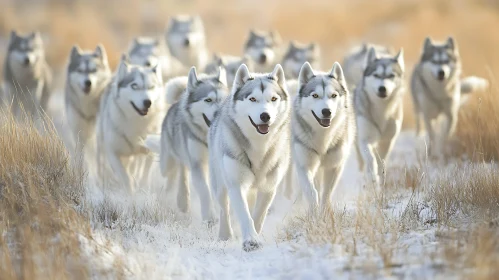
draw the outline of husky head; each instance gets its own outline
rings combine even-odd
[[[276,32],[271,31],[269,32],[258,32],[251,30],[248,38],[245,44],[244,51],[256,64],[256,66],[261,68],[265,68],[276,63],[277,57],[278,48],[280,47],[281,41],[279,34]]]
[[[184,63],[193,56],[201,49],[206,47],[206,38],[203,23],[199,16],[176,16],[171,19],[168,25],[166,37],[169,49],[172,54]]]
[[[116,75],[116,82],[115,80],[116,91],[120,105],[127,112],[132,112],[132,111],[141,116],[146,116],[150,108],[154,106],[156,102],[161,102],[161,96],[163,93],[163,87],[161,71],[158,65],[147,67],[136,65],[130,65],[126,60],[125,56],[123,56]]]
[[[218,110],[228,94],[226,73],[224,68],[219,68],[218,73],[211,75],[198,75],[195,67],[192,67],[188,75],[188,79],[185,98],[184,101],[185,111],[188,115],[187,119],[192,120],[198,127],[206,127],[206,130],[210,126],[216,111]]]
[[[298,78],[300,70],[302,66],[306,61],[313,65],[317,66],[320,51],[318,46],[314,43],[307,45],[298,44],[294,42],[290,42],[288,49],[284,57],[283,62],[283,67],[285,71],[287,78]]]
[[[223,56],[218,54],[214,54],[213,62],[208,65],[206,69],[206,73],[215,73],[219,71],[219,67],[225,68],[227,79],[227,84],[232,86],[237,71],[242,64],[246,64],[250,70],[253,68],[252,63],[253,63],[249,56],[246,55],[242,57],[228,56]]]
[[[434,44],[430,38],[425,39],[421,61],[422,65],[424,71],[430,72],[433,77],[437,80],[443,82],[448,80],[455,72],[459,67],[460,62],[459,59],[459,55],[457,45],[455,41],[452,37],[449,37],[445,43],[440,43]]]
[[[388,98],[399,88],[403,81],[404,71],[404,62],[403,51],[402,49],[394,56],[385,55],[380,57],[379,58],[375,49],[371,48],[367,56],[366,70],[364,70],[363,81],[363,88],[367,94],[383,99]]]
[[[18,66],[19,68],[28,69],[26,70],[32,69],[36,66],[38,62],[44,59],[45,55],[43,43],[41,36],[39,32],[33,32],[30,34],[25,36],[19,35],[14,31],[12,31],[10,37],[8,48],[9,56],[9,63],[13,66]]]
[[[299,93],[296,100],[297,113],[310,123],[316,123],[325,128],[330,126],[332,121],[342,109],[348,107],[349,101],[349,96],[346,82],[343,71],[339,63],[335,62],[330,72],[328,73],[315,72],[309,63],[305,62],[301,68],[298,79],[299,85]]]
[[[146,37],[138,37],[133,40],[130,46],[128,53],[128,58],[130,63],[133,64],[148,67],[159,64],[160,62],[160,57],[165,56],[165,51],[164,47],[158,38]]]
[[[68,80],[73,90],[78,94],[84,96],[98,94],[106,85],[111,75],[111,71],[108,62],[106,52],[103,46],[99,44],[94,51],[83,51],[77,46],[73,46],[69,59],[68,72]]]
[[[239,125],[243,131],[255,131],[261,134],[267,134],[271,129],[274,123],[282,122],[282,114],[287,112],[289,95],[287,91],[285,78],[283,69],[278,63],[271,74],[251,74],[244,63],[239,68],[236,74],[232,88],[233,114]]]

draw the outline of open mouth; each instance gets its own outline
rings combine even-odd
[[[331,124],[331,118],[326,118],[322,119],[318,117],[317,116],[312,109],[311,111],[315,118],[322,127],[329,127]]]
[[[202,116],[203,114],[203,118],[207,126],[210,127],[211,126],[211,122],[203,112]]]
[[[142,110],[136,107],[134,103],[132,101],[130,102],[133,107],[137,112],[138,114],[142,116],[146,116],[148,112],[148,109],[142,109]]]
[[[255,124],[250,116],[249,117],[250,121],[252,124],[260,134],[267,134],[269,131],[269,125],[267,124],[258,124],[260,125]]]

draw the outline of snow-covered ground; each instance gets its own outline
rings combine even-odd
[[[96,263],[102,269],[112,270],[117,264],[125,268],[125,277],[132,279],[324,279],[379,278],[423,278],[434,277],[443,273],[439,258],[426,258],[438,253],[437,229],[430,226],[396,232],[396,237],[388,230],[380,230],[381,236],[377,244],[370,242],[365,234],[356,232],[354,222],[345,222],[338,242],[315,242],[308,241],[303,228],[290,228],[289,222],[304,215],[304,204],[299,201],[291,201],[281,196],[276,197],[276,202],[264,225],[261,238],[264,246],[259,250],[247,253],[242,250],[238,222],[233,221],[236,238],[228,242],[217,241],[218,225],[211,227],[201,222],[197,194],[192,190],[192,208],[189,214],[178,213],[175,202],[176,192],[166,187],[166,181],[155,171],[155,186],[150,190],[141,190],[132,196],[115,189],[104,189],[97,187],[89,179],[88,200],[92,214],[93,242],[82,242],[90,254],[100,246],[106,248],[105,253]],[[363,176],[358,170],[353,149],[347,166],[333,197],[338,209],[343,209],[346,219],[353,218],[359,210],[359,195],[370,191],[363,187]],[[417,155],[423,154],[425,143],[410,131],[401,134],[395,146],[388,169],[399,172],[420,162]],[[411,194],[410,190],[402,186],[396,199],[388,200],[383,208],[384,224],[398,223],[408,206]],[[419,209],[423,219],[431,219],[424,209]],[[383,259],[385,250],[389,256],[389,264]]]

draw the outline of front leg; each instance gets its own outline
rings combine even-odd
[[[117,176],[118,177],[118,181],[122,183],[124,187],[130,191],[130,193],[134,193],[134,189],[130,181],[130,177],[123,163],[117,154],[111,151],[110,150],[107,154],[108,161],[113,171]]]
[[[383,139],[378,143],[377,157],[378,167],[378,175],[382,177],[384,183],[386,176],[386,167],[388,159],[392,150],[401,128],[401,121],[395,121],[387,128],[387,132],[383,135]]]
[[[271,189],[273,190],[263,192],[261,191],[258,192],[254,210],[252,214],[252,217],[254,221],[255,227],[256,232],[260,235],[263,225],[265,219],[269,208],[274,198],[276,191],[275,189]]]
[[[298,176],[298,181],[301,186],[303,193],[307,199],[311,210],[316,209],[319,205],[318,191],[317,190],[314,183],[314,179],[319,165],[319,158],[317,154],[311,151],[299,143],[295,143],[293,146],[293,159],[297,176]]]
[[[261,245],[258,241],[253,219],[251,217],[247,201],[247,193],[254,181],[254,175],[248,166],[243,165],[238,161],[227,156],[223,156],[223,162],[225,182],[227,187],[231,205],[235,212],[239,220],[243,239],[243,249],[246,251],[250,251],[258,249]]]
[[[373,145],[364,140],[360,140],[359,142],[358,140],[359,150],[360,152],[367,168],[366,172],[370,175],[372,184],[373,184],[376,189],[379,189],[379,181],[378,168],[378,164],[376,160],[375,153],[373,146]]]
[[[331,196],[338,183],[344,168],[344,161],[338,165],[332,168],[324,170],[323,179],[323,191],[322,195],[321,204],[322,209],[331,209],[332,204],[331,201]]]

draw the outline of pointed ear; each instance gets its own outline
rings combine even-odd
[[[366,65],[368,65],[375,61],[377,58],[377,54],[375,48],[371,47],[369,48],[371,49],[369,49],[366,62],[367,62]]]
[[[235,76],[233,86],[233,90],[234,92],[238,90],[251,78],[249,70],[246,64],[241,64],[238,69]]]
[[[117,80],[119,81],[127,74],[129,70],[129,66],[126,60],[126,57],[123,55],[119,65],[118,67],[117,76]]]
[[[455,52],[457,52],[457,49],[458,51],[457,45],[453,37],[451,35],[447,40],[446,45]]]
[[[188,78],[187,87],[188,91],[190,92],[195,89],[199,81],[197,75],[196,68],[194,65],[190,70],[188,74]]]
[[[404,73],[405,69],[404,54],[404,52],[403,48],[401,48],[397,55],[396,54],[395,59],[401,68],[401,69]]]
[[[102,44],[98,44],[95,49],[94,51],[94,55],[101,58],[102,61],[107,62],[107,54],[105,48]]]
[[[317,47],[317,46],[315,42],[311,42],[313,43],[310,43],[308,49],[309,47],[309,50],[315,51]]]
[[[369,48],[368,44],[364,42],[363,44],[362,42],[362,49],[361,47],[362,51],[362,52],[366,52],[370,49],[367,48]]]
[[[11,30],[10,36],[10,40],[12,41],[16,39],[18,36],[16,31],[15,30]]]
[[[120,60],[125,62],[125,63],[129,64],[129,58],[127,54],[123,53],[121,56]]]
[[[161,85],[163,82],[162,71],[161,64],[159,61],[156,65],[154,65],[151,69],[156,75]]]
[[[250,29],[249,34],[249,36],[250,38],[255,37],[257,36],[254,30],[252,29]]]
[[[299,73],[299,79],[298,77],[299,84],[299,88],[300,88],[308,83],[315,75],[311,66],[309,62],[305,62],[302,66]]]
[[[81,50],[78,45],[74,45],[71,50],[70,56],[71,60],[75,59],[81,55]]]
[[[424,48],[423,46],[424,52],[425,52],[429,50],[433,45],[432,41],[430,37],[426,37],[424,41]]]
[[[329,75],[332,78],[336,80],[346,89],[347,89],[346,81],[344,75],[341,65],[337,62],[336,61],[333,65],[333,66]]]
[[[36,31],[34,33],[33,31],[31,38],[32,36],[33,40],[41,44],[43,44],[43,42],[42,37],[40,32]]]
[[[291,49],[292,49],[296,48],[296,44],[294,40],[292,40],[291,42],[290,40],[289,47]]]
[[[226,86],[227,86],[227,76],[226,69],[223,67],[218,67],[218,76],[217,78],[219,82]]]
[[[286,83],[285,78],[284,71],[281,65],[279,64],[277,64],[274,69],[272,73],[270,75],[282,88],[286,88]]]

